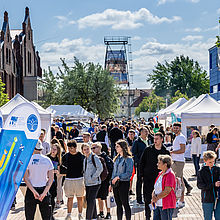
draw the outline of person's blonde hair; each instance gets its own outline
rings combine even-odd
[[[214,151],[207,151],[203,153],[203,160],[206,161],[212,159],[216,159],[217,156]]]
[[[56,155],[60,164],[61,164],[61,159],[62,161],[61,156],[61,147],[58,143],[54,143],[53,145],[52,143],[52,148],[54,145],[57,149],[57,155]],[[51,153],[50,152],[50,154],[51,154]]]
[[[92,146],[96,146],[100,148],[102,148],[102,146],[100,142],[99,142],[92,143]]]

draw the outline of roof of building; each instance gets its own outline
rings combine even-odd
[[[140,96],[136,98],[132,104],[131,103],[131,107],[138,107],[142,101],[143,101],[144,97],[148,97],[150,94],[150,92],[149,91],[145,92],[147,91],[140,91]]]

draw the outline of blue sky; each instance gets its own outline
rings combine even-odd
[[[135,1],[131,0],[84,0],[80,1],[72,0],[19,0],[19,4],[11,0],[1,0],[0,15],[0,21],[2,24],[4,11],[7,10],[9,14],[10,29],[19,29],[23,20],[25,7],[29,7],[36,48],[40,53],[43,68],[51,67],[56,73],[57,68],[60,64],[60,58],[66,58],[66,61],[71,65],[74,56],[84,62],[90,61],[104,65],[105,47],[103,40],[104,36],[130,36],[132,45],[133,57],[133,81],[132,88],[150,88],[150,85],[146,82],[147,74],[150,73],[158,61],[163,63],[165,60],[169,61],[181,54],[187,55],[197,61],[208,71],[208,49],[215,44],[215,37],[218,33],[218,18],[220,15],[220,4],[219,0],[138,0]]]

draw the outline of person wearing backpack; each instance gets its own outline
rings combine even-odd
[[[161,171],[156,179],[154,186],[154,190],[152,194],[152,198],[151,203],[154,208],[154,213],[153,220],[171,220],[173,212],[176,207],[176,199],[175,190],[176,184],[175,175],[171,169],[172,159],[169,155],[159,155],[158,158],[158,169],[161,170]]]
[[[109,192],[113,189],[114,196],[117,207],[117,218],[118,220],[122,220],[123,214],[123,206],[125,210],[126,220],[130,220],[131,218],[131,209],[129,205],[129,197],[130,179],[132,175],[134,162],[133,164],[133,162],[132,155],[128,146],[127,142],[124,140],[120,140],[116,142],[116,149],[117,155],[114,159],[114,166],[111,180],[111,184],[109,188]]]
[[[103,171],[103,166],[98,156],[91,152],[89,145],[84,143],[81,146],[82,153],[86,156],[85,157],[83,164],[84,179],[85,183],[86,191],[86,200],[87,204],[86,213],[86,219],[90,219],[89,220],[98,218],[97,217],[96,202],[96,196],[97,198],[98,191],[101,186],[101,174]]]
[[[97,198],[98,198],[99,209],[100,213],[98,216],[99,218],[110,219],[111,219],[110,208],[108,208],[107,203],[108,189],[109,189],[110,181],[112,175],[113,167],[113,163],[112,159],[103,151],[102,153],[102,146],[100,142],[95,142],[97,143],[93,143],[91,148],[94,154],[95,153],[98,157],[99,155],[99,158],[104,160],[104,164],[103,169],[103,171],[105,166],[107,169],[108,174],[106,178],[106,179],[101,182],[101,186],[98,192]],[[102,201],[105,201],[106,208],[107,210],[107,214],[105,218],[103,210],[104,206],[104,202]]]

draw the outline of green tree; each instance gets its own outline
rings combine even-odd
[[[119,105],[119,101],[118,97],[119,91],[119,87],[116,86],[114,79],[110,76],[108,71],[103,69],[101,65],[97,64],[89,63],[85,64],[79,62],[79,60],[75,58],[74,65],[73,67],[69,67],[66,63],[64,59],[61,59],[63,67],[58,75],[59,79],[59,84],[57,92],[57,100],[58,104],[77,104],[82,106],[87,110],[99,115],[99,117],[104,118],[112,115],[117,109]]]
[[[8,94],[6,93],[5,92],[5,85],[2,81],[0,77],[0,106],[2,106],[8,102],[9,100]]]
[[[181,55],[180,57],[176,57],[174,60],[169,63],[165,60],[165,64],[160,64],[159,62],[151,74],[150,73],[147,79],[152,85],[155,90],[156,95],[159,95],[164,97],[168,95],[171,97],[175,96],[175,93],[178,89],[182,94],[186,94],[189,97],[198,96],[204,93],[209,93],[209,78],[206,71],[202,69],[197,61],[195,61],[187,56]]]
[[[165,101],[163,97],[157,96],[153,91],[150,95],[150,96],[144,98],[142,102],[140,104],[135,110],[135,115],[138,116],[139,116],[140,112],[155,112],[159,110],[160,109],[165,107]]]
[[[186,94],[182,94],[178,89],[175,93],[175,96],[171,98],[171,104],[175,102],[180,98],[184,98],[188,100],[189,99],[187,95]]]
[[[46,108],[47,107],[53,104],[57,104],[57,88],[59,84],[57,78],[53,73],[50,68],[49,66],[48,69],[49,70],[44,70],[43,77],[43,82],[40,89],[42,90],[43,95],[41,100],[39,100],[39,103],[43,105],[42,106]]]

